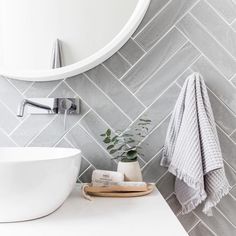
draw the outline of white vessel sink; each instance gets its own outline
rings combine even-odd
[[[80,168],[81,159],[80,150],[64,148],[20,148],[0,148],[0,222],[8,222],[23,221],[42,217],[51,213],[61,206],[69,195],[73,188]]]

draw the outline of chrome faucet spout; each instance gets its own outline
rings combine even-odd
[[[44,115],[49,115],[65,114],[65,113],[69,115],[78,114],[80,113],[80,99],[78,98],[32,98],[28,99],[23,99],[21,103],[19,104],[18,109],[17,116],[22,118],[25,112],[25,107],[28,106],[27,113],[31,114]]]
[[[27,105],[35,107],[46,110],[51,111],[52,111],[52,108],[46,105],[45,105],[38,103],[32,101],[27,99],[24,99],[20,104],[18,108],[17,116],[19,117],[23,117],[25,108]]]

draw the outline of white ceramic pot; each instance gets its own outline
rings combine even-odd
[[[125,181],[129,181],[142,182],[143,180],[140,166],[138,162],[139,161],[129,162],[124,162],[120,161],[118,164],[117,171],[123,173],[125,177]]]

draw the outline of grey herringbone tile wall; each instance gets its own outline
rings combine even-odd
[[[236,235],[236,4],[234,0],[152,0],[146,15],[138,29],[125,45],[114,55],[101,65],[83,74],[60,81],[37,83],[17,81],[5,78],[0,80],[0,146],[47,146],[76,147],[81,149],[83,153],[83,159],[79,181],[84,182],[90,181],[91,173],[94,168],[116,169],[116,162],[111,161],[111,157],[103,145],[100,133],[109,127],[113,130],[131,128],[135,127],[138,118],[148,116],[153,122],[151,132],[140,144],[143,148],[145,157],[139,159],[145,180],[156,182],[157,186],[182,224],[191,236],[231,236]],[[180,215],[180,206],[177,201],[173,189],[174,179],[159,163],[170,115],[185,78],[194,71],[198,71],[204,76],[208,89],[217,125],[224,158],[226,171],[232,190],[230,194],[221,201],[214,211],[214,217],[205,217],[199,208],[186,216]],[[69,117],[66,132],[63,128],[63,118],[59,116],[28,116],[20,119],[16,117],[16,110],[19,103],[24,97],[74,97],[79,95],[82,100],[81,115]]]

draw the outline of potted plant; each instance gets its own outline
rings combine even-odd
[[[123,131],[117,130],[113,135],[110,129],[107,129],[105,133],[100,135],[104,138],[103,141],[107,146],[107,151],[111,154],[116,156],[112,159],[119,159],[117,171],[124,173],[126,181],[142,181],[142,175],[140,166],[138,160],[138,156],[143,156],[142,149],[139,145],[140,141],[145,138],[149,131],[149,127],[152,120],[146,119],[142,119],[140,118],[138,123],[135,129]]]

